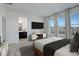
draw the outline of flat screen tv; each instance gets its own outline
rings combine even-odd
[[[44,27],[44,23],[40,22],[33,22],[31,23],[32,29],[43,29]]]

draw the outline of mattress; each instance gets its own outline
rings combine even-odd
[[[44,45],[45,45],[52,42],[63,39],[65,38],[55,37],[49,37],[51,38],[42,39],[34,41],[34,47],[41,51],[43,54],[43,49]]]
[[[70,52],[69,50],[70,44],[69,44],[65,46],[57,50],[56,50],[54,55],[57,56],[79,56],[79,54],[76,52]]]

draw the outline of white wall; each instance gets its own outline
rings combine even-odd
[[[44,22],[43,19],[44,18],[34,17],[36,16],[32,17],[31,16],[27,18],[27,26],[28,36],[26,36],[30,39],[28,40],[31,40],[31,37],[32,33],[36,33],[43,32],[45,30],[43,29],[32,29],[31,26],[31,22]]]
[[[31,22],[44,22],[43,19],[44,18],[33,17],[32,18]],[[44,29],[32,29],[32,33],[40,33],[44,32]]]
[[[27,19],[27,37],[30,38],[30,34],[31,35],[33,31],[37,31],[36,30],[32,30],[31,27],[31,23],[32,21],[36,21],[43,22],[42,19],[42,18],[37,17],[33,16],[29,16],[25,14],[17,12],[9,11],[6,10],[6,17],[7,15],[6,20],[6,38],[9,44],[10,43],[14,43],[19,41],[19,37],[18,33],[19,35],[18,26],[18,17],[26,17]]]
[[[6,38],[9,44],[19,42],[19,32],[18,21],[18,17],[26,17],[26,15],[18,12],[14,12],[9,10],[6,10]]]
[[[6,38],[8,42],[9,43],[14,43],[19,41],[18,34],[18,19],[16,14],[11,12],[6,12],[6,17],[7,15],[6,20]]]
[[[2,4],[0,4],[0,15],[5,16],[5,10]]]

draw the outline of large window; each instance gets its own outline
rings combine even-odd
[[[58,36],[63,37],[65,37],[65,19],[63,14],[59,15],[58,16],[58,32],[59,32]]]
[[[54,33],[54,28],[53,30],[54,26],[54,22],[53,18],[50,18],[49,22],[50,28],[51,33]]]
[[[79,26],[79,12],[77,13],[71,14],[71,31],[72,33],[70,34],[74,35],[74,34],[77,30],[77,29]]]

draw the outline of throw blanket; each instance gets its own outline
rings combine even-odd
[[[55,51],[60,48],[70,43],[70,39],[61,39],[63,40],[59,40],[45,45],[43,49],[43,54],[46,56],[54,56]]]

